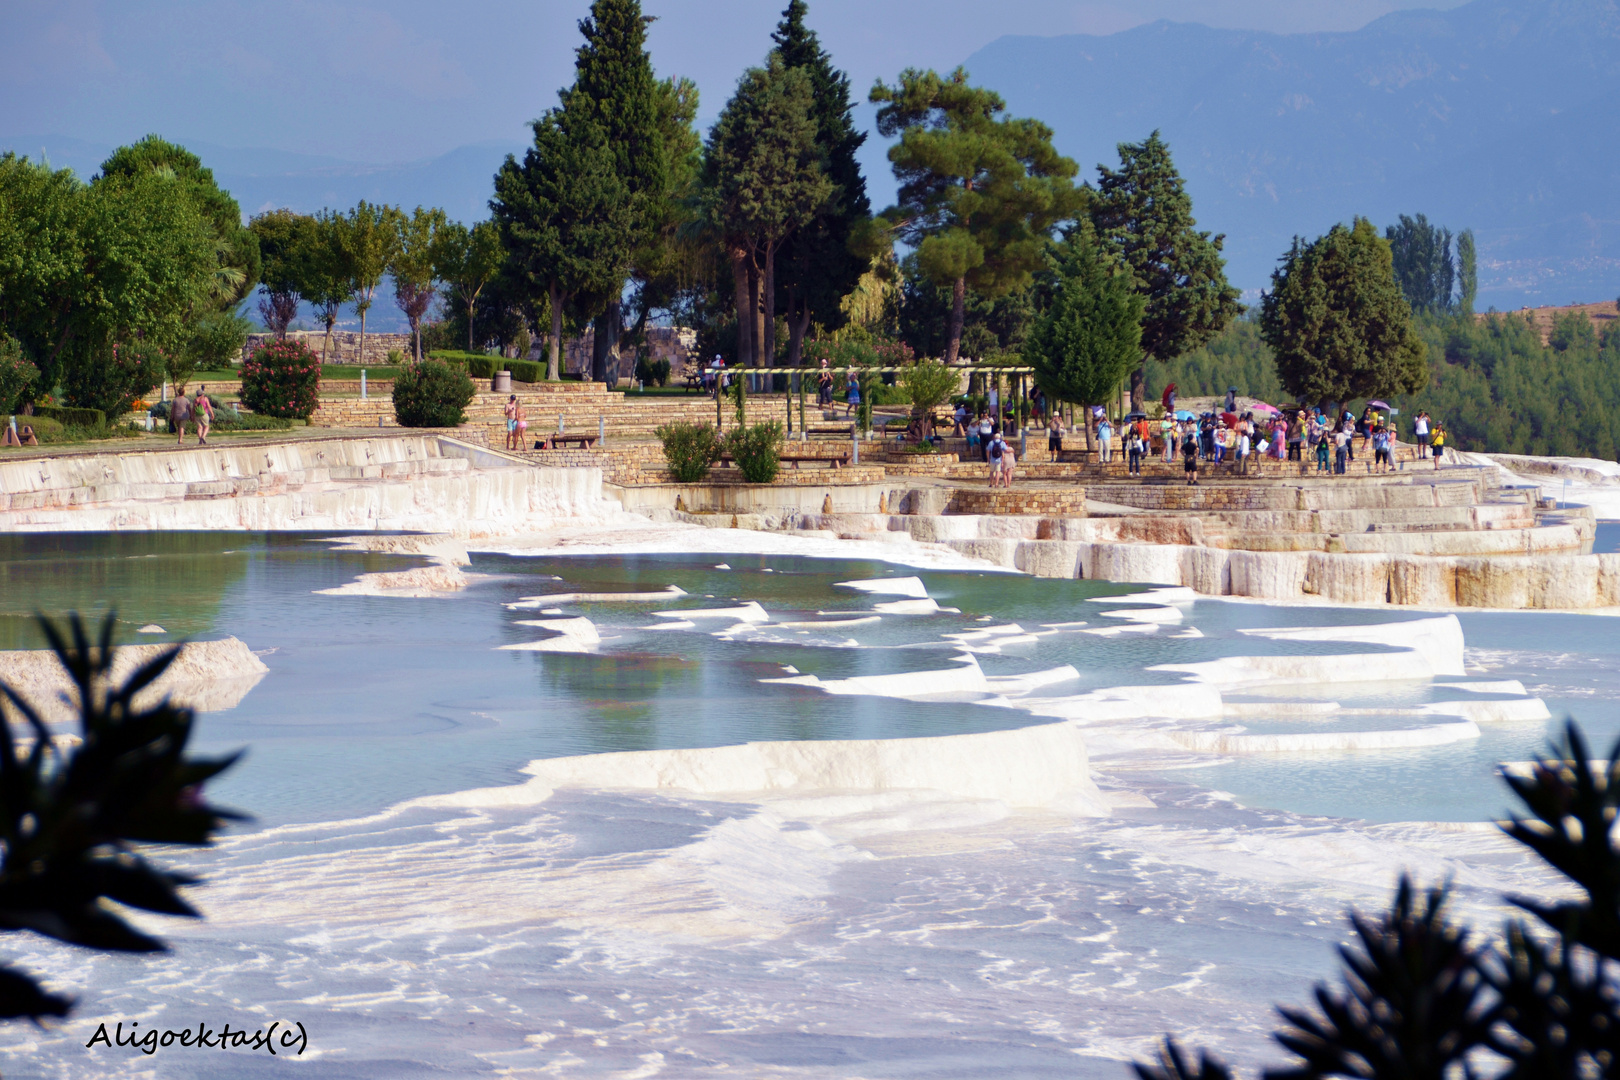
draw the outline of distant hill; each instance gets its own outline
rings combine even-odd
[[[1159,22],[1109,36],[1004,37],[965,62],[975,82],[1001,91],[1014,114],[1036,116],[1055,128],[1058,146],[1094,178],[1096,163],[1118,164],[1115,146],[1161,128],[1192,191],[1200,226],[1228,234],[1229,274],[1245,290],[1261,287],[1294,233],[1314,236],[1359,212],[1383,226],[1400,213],[1420,212],[1454,230],[1473,227],[1480,245],[1480,307],[1573,302],[1620,295],[1620,9],[1615,0],[1477,0],[1451,11],[1399,11],[1354,32],[1283,35]]]

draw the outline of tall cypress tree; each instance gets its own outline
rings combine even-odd
[[[1146,304],[1141,343],[1144,360],[1131,375],[1132,408],[1141,410],[1146,361],[1166,361],[1201,346],[1218,334],[1241,310],[1237,292],[1226,280],[1221,252],[1225,236],[1197,231],[1190,198],[1158,131],[1141,144],[1119,144],[1121,167],[1117,171],[1099,165],[1098,197],[1093,201],[1091,217],[1100,241],[1130,268]]]
[[[808,5],[802,0],[790,0],[774,35],[775,51],[787,69],[806,71],[812,88],[812,110],[822,173],[834,185],[833,193],[813,220],[790,236],[778,258],[777,281],[789,327],[789,363],[796,366],[801,362],[803,337],[812,318],[831,327],[841,319],[840,300],[852,290],[869,267],[872,252],[866,250],[871,209],[857,155],[867,136],[855,127],[849,77],[834,67],[830,56],[821,46],[816,33],[804,24]]]
[[[664,141],[664,117],[657,83],[645,45],[647,21],[638,0],[593,0],[590,16],[578,24],[586,42],[577,51],[575,84],[563,94],[565,110],[576,111],[601,131],[614,156],[615,172],[627,206],[625,234],[610,253],[604,253],[603,280],[613,283],[596,296],[584,298],[597,310],[592,378],[611,383],[618,379],[618,339],[623,328],[622,292],[629,273],[630,253],[647,241],[658,216],[653,203],[667,193],[669,161]]]
[[[1458,300],[1458,309],[1464,314],[1473,314],[1477,291],[1477,260],[1475,239],[1471,229],[1465,229],[1456,237],[1456,267],[1459,291]]]
[[[1385,237],[1391,246],[1394,273],[1402,293],[1415,311],[1432,313],[1452,310],[1455,269],[1451,255],[1452,235],[1449,230],[1433,225],[1420,213],[1415,218],[1400,214],[1398,224],[1386,227]]]

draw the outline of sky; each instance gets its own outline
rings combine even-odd
[[[526,124],[556,100],[556,89],[569,82],[586,0],[395,0],[6,0],[0,7],[0,142],[27,151],[27,139],[57,136],[116,146],[153,131],[175,141],[271,150],[377,164],[420,161],[469,144],[527,142]],[[1353,30],[1398,7],[1456,7],[1460,0],[827,0],[810,0],[810,22],[863,98],[875,78],[893,79],[906,66],[951,68],[1002,34],[1108,34],[1160,18],[1284,33]],[[762,61],[784,0],[642,0],[651,16],[650,49],[659,75],[689,75],[701,88],[700,119],[712,122],[744,68]]]

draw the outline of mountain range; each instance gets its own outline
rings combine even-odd
[[[1620,294],[1620,10],[1614,0],[1477,0],[1449,11],[1397,11],[1353,32],[1285,35],[1159,22],[1107,36],[1003,37],[967,59],[973,82],[999,90],[1014,115],[1036,116],[1054,128],[1058,147],[1094,176],[1095,163],[1117,164],[1116,145],[1161,130],[1188,185],[1201,227],[1226,234],[1231,279],[1249,291],[1262,285],[1295,233],[1311,237],[1358,214],[1385,225],[1401,213],[1422,213],[1455,231],[1473,227],[1480,249],[1480,306],[1508,307],[1610,297]]]
[[[1352,32],[1281,34],[1160,21],[1106,36],[1002,37],[965,60],[973,82],[1001,92],[1012,114],[1038,117],[1055,129],[1057,146],[1094,178],[1096,163],[1117,164],[1116,145],[1162,131],[1191,192],[1200,227],[1225,234],[1229,277],[1253,299],[1295,234],[1313,237],[1359,213],[1382,225],[1418,211],[1453,230],[1474,229],[1480,252],[1478,305],[1503,308],[1594,300],[1620,295],[1620,0],[1474,0],[1448,11],[1400,10]],[[523,142],[470,144],[425,161],[378,166],[274,150],[227,148],[168,134],[194,149],[249,214],[281,206],[309,211],[367,200],[441,206],[454,218],[468,222],[486,217],[492,177],[506,153],[522,154]],[[112,147],[50,135],[0,138],[0,148],[39,156],[89,177]],[[893,196],[880,139],[871,138],[862,154],[875,206]],[[857,118],[869,121],[873,110],[862,103]]]

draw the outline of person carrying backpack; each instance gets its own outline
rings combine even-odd
[[[997,486],[1001,474],[1003,457],[1007,447],[998,429],[993,434],[985,446],[986,459],[989,465],[989,485],[992,489]]]

